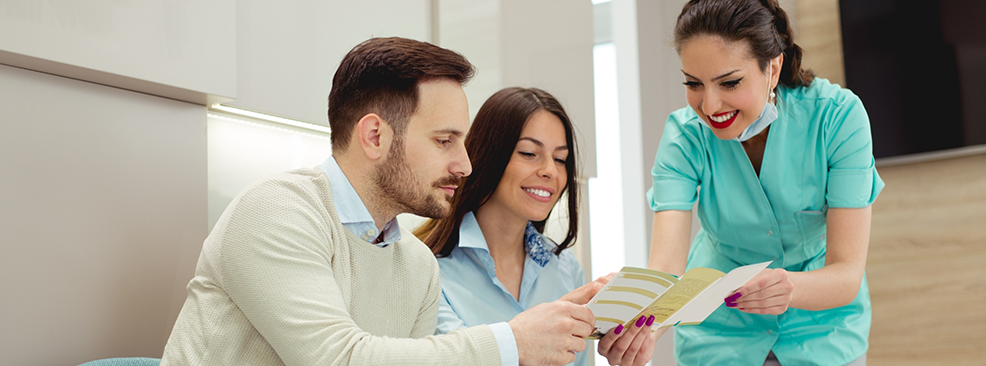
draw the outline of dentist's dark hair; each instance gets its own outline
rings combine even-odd
[[[757,60],[761,71],[766,71],[769,61],[783,53],[784,57],[779,82],[789,87],[809,86],[815,77],[814,71],[802,69],[803,49],[794,42],[794,37],[787,14],[779,5],[777,0],[692,0],[685,4],[678,18],[674,31],[674,46],[679,55],[682,46],[696,36],[714,36],[730,42],[743,41],[748,42],[752,56]]]

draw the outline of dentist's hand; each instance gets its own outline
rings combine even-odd
[[[613,329],[598,341],[598,353],[607,358],[610,365],[637,365],[642,366],[651,360],[655,347],[656,337],[651,328],[654,322],[654,316],[646,317],[642,316],[625,328],[621,324]]]
[[[793,297],[794,285],[786,271],[782,269],[768,269],[762,271],[724,300],[727,307],[736,308],[741,311],[756,314],[769,314],[778,315],[784,313],[789,307]]]

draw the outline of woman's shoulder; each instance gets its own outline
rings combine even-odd
[[[806,87],[797,87],[791,88],[782,85],[779,89],[780,97],[783,103],[792,103],[797,104],[804,103],[813,104],[816,106],[838,106],[855,103],[859,102],[859,98],[849,89],[842,87],[841,85],[832,83],[827,79],[819,77],[815,77],[810,85]]]

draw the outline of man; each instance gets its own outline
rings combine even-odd
[[[437,263],[430,250],[407,230],[398,227],[395,215],[405,212],[436,218],[449,214],[451,197],[460,179],[472,171],[463,143],[469,124],[467,103],[461,85],[472,76],[473,66],[459,54],[426,43],[400,38],[377,38],[358,45],[345,56],[334,77],[329,99],[329,117],[334,154],[319,168],[293,170],[249,186],[230,204],[205,242],[186,301],[165,350],[162,365],[434,365],[564,364],[574,360],[574,352],[583,350],[595,319],[587,308],[563,300],[539,305],[505,323],[461,329],[446,335],[434,336],[440,288]],[[585,293],[586,301],[597,287]]]

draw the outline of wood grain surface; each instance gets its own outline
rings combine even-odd
[[[868,365],[986,365],[986,154],[951,159],[877,168],[887,185],[873,206],[872,229],[867,268],[873,311],[873,321],[870,337]]]

